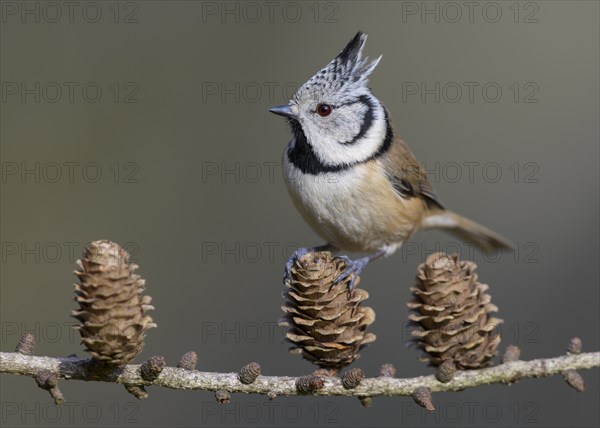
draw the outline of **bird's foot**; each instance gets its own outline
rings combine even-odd
[[[347,256],[339,256],[346,264],[345,270],[335,279],[334,283],[337,284],[342,281],[346,279],[348,276],[353,275],[351,279],[348,284],[349,293],[351,294],[354,288],[357,279],[367,265],[372,261],[372,257],[364,257],[354,260],[351,259]]]
[[[291,278],[291,270],[295,260],[301,258],[305,255],[312,252],[320,251],[324,251],[329,249],[332,247],[328,244],[312,247],[302,247],[297,249],[290,257],[286,263],[285,270],[283,274],[283,278],[284,282]]]
[[[286,263],[285,270],[283,274],[283,278],[284,282],[291,278],[291,270],[295,260],[299,259],[310,252],[311,248],[300,247],[296,250],[290,257]]]

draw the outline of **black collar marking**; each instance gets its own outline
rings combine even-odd
[[[389,121],[387,111],[385,112],[386,130],[386,135],[384,140],[378,150],[371,156],[365,160],[349,163],[336,164],[332,165],[323,163],[317,156],[311,146],[308,142],[299,122],[294,119],[289,119],[290,125],[295,138],[295,142],[294,146],[288,149],[287,154],[289,161],[304,174],[317,175],[323,173],[339,172],[345,170],[362,163],[365,163],[378,158],[387,152],[391,146],[393,138],[393,131]]]

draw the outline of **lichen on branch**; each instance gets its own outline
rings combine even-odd
[[[231,393],[246,393],[283,396],[300,395],[296,383],[299,378],[286,376],[258,376],[256,380],[250,384],[245,384],[240,381],[238,373],[224,373],[204,372],[174,367],[165,367],[153,381],[144,380],[140,372],[140,365],[128,365],[113,369],[99,368],[93,360],[74,357],[60,358],[43,357],[1,352],[0,357],[0,373],[35,377],[40,370],[48,370],[59,379],[68,380],[96,381],[139,386],[152,385],[175,389],[203,390],[208,391],[226,390]],[[323,377],[324,383],[323,387],[311,393],[312,395],[329,396],[411,396],[417,387],[427,387],[433,392],[456,391],[488,384],[500,383],[509,384],[521,379],[543,377],[558,375],[568,370],[579,370],[600,367],[600,352],[577,353],[551,358],[526,361],[513,361],[489,368],[457,372],[451,382],[441,383],[433,375],[405,379],[388,377],[364,378],[356,388],[346,389],[339,377]]]

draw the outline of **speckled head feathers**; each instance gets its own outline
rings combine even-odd
[[[381,58],[381,56],[371,62],[366,58],[362,58],[362,51],[367,38],[366,33],[358,32],[354,37],[338,55],[328,64],[307,81],[297,92],[294,96],[294,100],[298,101],[308,92],[318,91],[323,94],[334,92],[338,94],[346,92],[354,95],[363,88],[367,90],[368,78],[379,62]]]

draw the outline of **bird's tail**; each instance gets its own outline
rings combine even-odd
[[[471,243],[480,246],[485,252],[492,247],[500,249],[513,249],[513,244],[505,238],[491,230],[477,223],[451,211],[445,210],[432,210],[429,215],[425,217],[421,223],[421,229],[427,229],[438,228],[446,230],[455,235]]]

